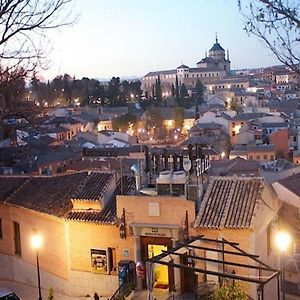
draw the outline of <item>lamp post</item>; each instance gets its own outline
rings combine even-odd
[[[42,244],[42,239],[40,235],[36,233],[36,234],[33,235],[31,241],[32,246],[36,251],[36,256],[37,268],[38,286],[39,297],[38,300],[42,300],[41,292],[40,275],[39,264],[39,260],[38,251]]]
[[[281,254],[281,268],[282,274],[281,278],[282,294],[282,299],[285,300],[285,292],[286,288],[285,277],[285,254],[287,250],[290,245],[291,241],[291,236],[288,232],[284,231],[278,231],[276,235],[275,240],[276,245],[279,250]]]

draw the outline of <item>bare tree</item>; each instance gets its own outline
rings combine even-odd
[[[300,75],[300,0],[238,0],[239,8],[245,20],[245,28],[244,28],[249,35],[254,35],[264,42],[267,47],[272,51],[279,61]]]
[[[73,0],[0,0],[0,84],[2,88],[11,81],[18,80],[22,77],[24,78],[30,72],[34,71],[37,67],[42,68],[46,68],[49,62],[48,58],[52,47],[47,34],[50,30],[73,23],[72,15],[72,8]],[[11,105],[13,100],[6,96],[6,103],[11,108],[15,105]]]
[[[43,66],[51,47],[48,39],[46,33],[51,29],[57,28],[72,23],[70,19],[71,7],[72,0],[0,0],[0,62],[1,66],[11,68],[21,64],[24,69],[32,70],[37,66]]]

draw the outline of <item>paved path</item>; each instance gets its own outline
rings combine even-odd
[[[172,298],[170,298],[171,294],[171,293],[163,291],[160,291],[154,290],[153,295],[153,299],[160,300],[172,300]],[[147,291],[145,290],[141,290],[143,291],[136,291],[134,295],[134,300],[147,300]],[[174,300],[195,300],[194,294],[190,293],[192,294],[187,294],[176,296],[175,295]]]

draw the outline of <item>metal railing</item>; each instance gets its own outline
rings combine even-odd
[[[125,282],[126,283],[124,283],[118,287],[118,288],[115,292],[111,297],[109,300],[116,300],[125,299],[125,295],[126,297],[134,288],[134,286]]]
[[[124,295],[124,291],[126,290],[126,285],[127,287],[126,283],[123,283],[123,284],[119,286],[117,290],[115,292],[110,299],[111,300],[116,300],[122,295]]]

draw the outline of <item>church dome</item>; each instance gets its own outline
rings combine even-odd
[[[212,51],[224,51],[225,53],[225,51],[222,47],[218,42],[218,38],[216,38],[216,42],[215,43],[209,51],[211,52]]]

